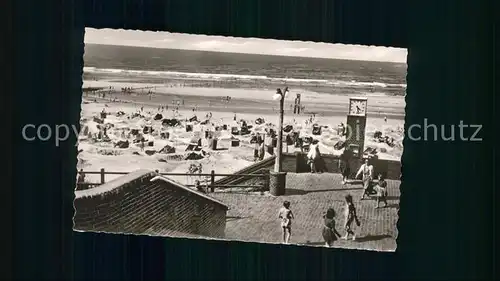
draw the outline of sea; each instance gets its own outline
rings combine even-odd
[[[167,78],[181,78],[207,80],[219,80],[266,82],[292,84],[298,84],[305,86],[330,88],[334,87],[355,88],[360,92],[376,94],[405,95],[406,91],[406,75],[407,67],[406,63],[381,62],[300,57],[214,52],[190,50],[168,49],[126,46],[86,44],[84,58],[84,74],[95,74],[99,73],[137,75]]]

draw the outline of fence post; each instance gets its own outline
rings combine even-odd
[[[213,169],[211,172],[211,191],[213,194],[215,187],[215,172]]]
[[[101,179],[101,184],[104,184],[105,182],[105,169],[103,168],[102,167],[100,171]]]

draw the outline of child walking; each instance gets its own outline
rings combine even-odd
[[[344,228],[345,226],[346,233],[343,239],[348,239],[350,234],[351,236],[352,234],[352,240],[356,240],[356,236],[354,232],[351,228],[352,223],[355,221],[357,226],[359,227],[360,225],[359,219],[358,219],[355,206],[353,202],[353,197],[349,194],[345,196],[345,203],[346,201],[345,210],[345,223]]]
[[[328,247],[332,247],[334,242],[341,236],[337,231],[335,225],[335,212],[333,208],[329,208],[326,213],[323,217],[324,221],[324,227],[323,225],[322,235],[325,242],[325,246]]]
[[[285,244],[289,244],[289,242],[291,234],[291,227],[292,219],[294,219],[294,215],[290,209],[290,202],[286,200],[283,204],[283,206],[279,211],[279,212],[278,216],[281,221],[281,225],[283,236],[283,241]]]
[[[377,192],[377,196],[376,200],[377,204],[377,210],[380,206],[380,204],[381,200],[384,204],[384,207],[387,207],[387,183],[385,180],[384,176],[381,174],[379,174],[378,177],[378,182],[376,187],[375,188]]]

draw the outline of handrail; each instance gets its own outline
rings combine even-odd
[[[161,173],[157,171],[155,172],[163,176],[179,176],[202,177],[209,177],[210,181],[209,186],[212,192],[213,192],[215,188],[246,187],[260,187],[265,188],[265,184],[259,185],[248,185],[227,184],[225,185],[215,181],[215,177],[229,177],[234,176],[241,177],[266,178],[267,175],[263,174],[224,174],[222,173],[217,175],[213,169],[210,174],[204,173]],[[96,174],[100,175],[100,183],[78,182],[76,187],[88,187],[84,189],[86,189],[94,185],[101,185],[106,183],[105,176],[108,175],[126,175],[131,172],[123,172],[107,171],[103,168],[99,171],[79,171],[76,173],[85,175],[90,174]]]
[[[188,173],[157,173],[161,175],[182,176],[212,176],[212,174],[210,173],[199,173],[201,174],[195,173],[192,174]],[[214,176],[250,176],[261,177],[265,175],[259,174],[231,174],[225,173],[227,174],[219,173],[221,174],[215,173]],[[114,175],[125,175],[131,173],[129,172],[114,172],[104,171],[104,175],[105,174]],[[83,174],[87,175],[88,174],[102,174],[103,172],[97,171],[83,171]],[[81,172],[76,172],[79,173]]]

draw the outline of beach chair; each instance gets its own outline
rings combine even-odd
[[[344,148],[345,146],[345,141],[339,140],[341,141],[339,141],[334,145],[334,149],[336,150],[340,150]]]
[[[231,127],[231,134],[235,135],[239,135],[240,132],[239,131],[237,127]]]

